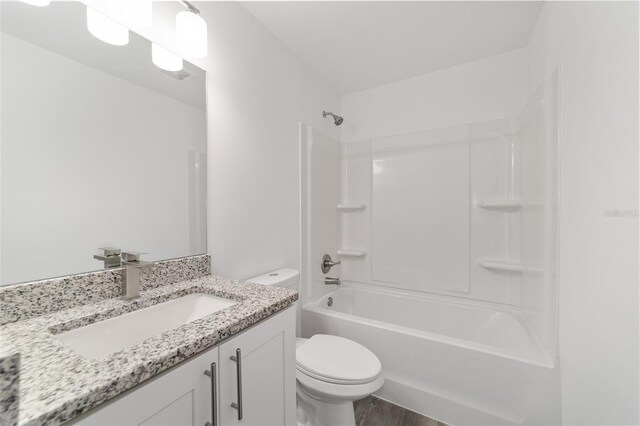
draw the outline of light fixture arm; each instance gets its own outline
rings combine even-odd
[[[200,15],[200,13],[199,9],[198,9],[189,2],[184,0],[178,0],[178,2],[182,4],[188,11],[194,13],[198,15]]]

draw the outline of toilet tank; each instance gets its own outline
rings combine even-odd
[[[245,280],[247,281],[260,284],[288,288],[297,291],[299,282],[299,271],[291,268],[284,268],[276,270]]]

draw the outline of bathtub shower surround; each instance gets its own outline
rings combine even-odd
[[[388,381],[377,396],[445,422],[463,425],[505,425],[525,423],[553,424],[559,421],[559,399],[557,326],[558,122],[558,72],[553,73],[507,117],[338,143],[310,127],[302,126],[303,195],[303,257],[308,265],[302,317],[303,337],[324,332],[350,338],[370,348],[382,361]],[[522,80],[524,54],[520,50],[477,64],[463,65],[457,74],[476,73],[479,66],[510,73],[509,84]],[[317,265],[325,252],[342,261],[334,275],[340,277],[345,288],[333,291],[322,284],[324,276]],[[348,119],[344,125],[346,134],[353,134]],[[360,106],[355,95],[348,101]]]
[[[335,140],[322,132],[301,123],[300,128],[300,159],[302,166],[300,199],[301,197],[301,285],[300,290],[306,300],[314,299],[319,296],[330,291],[330,287],[324,284],[325,276],[320,267],[324,254],[330,254],[334,260],[341,260],[335,251],[340,242],[339,226],[340,227],[338,206],[341,171],[340,170],[340,146]],[[341,277],[342,264],[331,268],[331,276]]]
[[[527,103],[520,114],[511,118],[469,124],[345,144],[343,157],[345,202],[360,202],[369,205],[367,209],[342,215],[342,247],[357,248],[368,254],[360,258],[343,257],[342,274],[345,279],[411,291],[424,292],[492,303],[497,307],[505,305],[517,308],[541,345],[549,365],[553,365],[557,350],[556,310],[557,298],[557,231],[558,197],[557,75],[553,74]]]

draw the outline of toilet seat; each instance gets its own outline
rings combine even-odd
[[[309,339],[297,339],[296,346],[296,360],[297,368],[296,377],[304,389],[315,396],[327,398],[354,398],[366,396],[379,389],[384,381],[381,363],[373,353],[363,346],[353,341],[338,336],[317,334]]]
[[[378,358],[367,348],[353,341],[339,336],[318,334],[296,346],[296,362],[298,371],[314,379],[334,384],[349,385],[370,383],[378,378],[383,370]]]
[[[315,374],[307,370],[300,366],[297,366],[297,372],[313,379],[327,383],[339,385],[349,385],[364,384],[369,383],[377,378],[377,376],[371,379],[355,381],[347,380],[343,380],[325,377],[321,375]]]
[[[298,370],[296,374],[296,378],[300,389],[309,395],[315,398],[327,401],[352,401],[364,398],[379,390],[384,383],[384,377],[381,373],[374,381],[362,384],[354,384],[350,385],[330,383],[309,376]]]

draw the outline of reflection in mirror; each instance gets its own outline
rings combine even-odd
[[[147,252],[146,260],[157,260],[206,253],[206,139],[205,72],[185,61],[183,69],[177,72],[162,71],[151,62],[151,42],[132,32],[126,46],[113,46],[91,36],[86,27],[86,7],[78,2],[53,2],[43,9],[19,2],[1,2],[1,195],[1,285],[102,269],[104,263],[92,257],[102,246]]]

